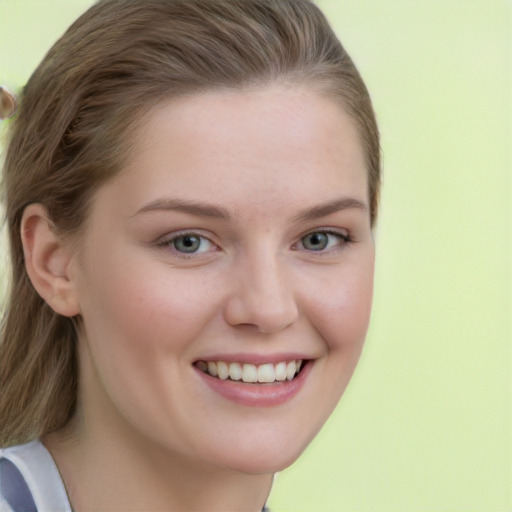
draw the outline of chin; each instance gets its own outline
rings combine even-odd
[[[267,433],[267,435],[257,441],[248,437],[243,445],[237,444],[231,444],[229,451],[223,451],[222,456],[222,465],[232,470],[246,474],[256,475],[276,473],[285,469],[294,463],[301,455],[311,440],[313,436],[309,439],[300,438],[293,439],[293,435],[283,439],[272,438],[271,433]]]
[[[279,454],[279,456],[274,456],[270,459],[263,460],[261,457],[253,460],[246,460],[230,461],[228,466],[231,470],[249,475],[254,475],[273,474],[281,471],[292,465],[299,457],[301,453],[297,453],[292,456],[285,456],[285,454]]]

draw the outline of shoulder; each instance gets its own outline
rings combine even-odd
[[[12,510],[21,510],[47,512],[58,510],[64,512],[71,512],[68,498],[57,468],[49,452],[38,439],[26,444],[0,449],[0,512]]]

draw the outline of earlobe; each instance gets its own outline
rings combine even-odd
[[[25,208],[21,223],[21,238],[24,251],[25,265],[28,276],[37,292],[50,306],[56,312],[64,316],[71,317],[80,313],[76,292],[69,271],[72,258],[72,252],[69,246],[57,234],[53,224],[49,218],[43,204],[31,204]]]

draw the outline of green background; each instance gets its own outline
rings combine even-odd
[[[512,4],[511,0],[319,0],[339,36],[358,65],[373,97],[382,135],[384,174],[381,215],[376,232],[378,254],[374,311],[366,348],[358,369],[338,409],[319,436],[295,465],[278,475],[270,502],[274,512],[512,512],[512,176]],[[78,14],[93,3],[85,0],[0,0],[0,84],[20,88],[48,48]]]

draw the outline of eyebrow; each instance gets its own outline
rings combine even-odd
[[[176,211],[185,213],[200,217],[207,217],[225,220],[230,220],[231,216],[228,210],[222,206],[216,205],[177,198],[162,198],[151,202],[139,209],[134,216],[143,213],[155,211]],[[354,198],[348,198],[338,198],[316,206],[301,211],[293,217],[292,222],[301,222],[315,220],[346,209],[358,209],[366,212],[368,208],[364,202]]]
[[[208,217],[229,220],[231,216],[227,209],[220,206],[177,198],[162,198],[149,203],[137,211],[135,215],[142,213],[156,211],[177,211],[201,217]]]
[[[368,207],[364,202],[354,198],[346,197],[348,198],[338,198],[317,206],[303,210],[296,215],[293,219],[294,222],[301,222],[314,220],[325,217],[331,214],[348,209],[358,209],[363,211],[367,211]]]

